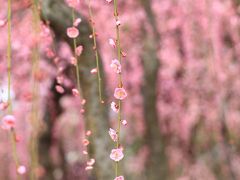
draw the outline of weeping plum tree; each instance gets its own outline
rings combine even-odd
[[[75,12],[76,17],[82,18],[82,21],[78,27],[80,35],[76,40],[76,44],[84,46],[84,50],[82,54],[77,60],[79,66],[80,82],[82,95],[85,100],[86,98],[85,111],[85,116],[86,128],[90,128],[93,133],[90,140],[89,151],[92,156],[96,158],[96,167],[93,172],[91,179],[97,179],[101,180],[110,179],[113,177],[112,163],[111,165],[108,154],[110,145],[108,134],[106,133],[106,129],[108,129],[108,111],[107,106],[101,104],[97,101],[99,94],[98,90],[97,77],[90,74],[91,70],[96,67],[92,40],[88,37],[91,35],[91,29],[89,24],[87,20],[82,16],[79,13]],[[62,40],[68,43],[68,44],[74,51],[74,47],[71,39],[67,36],[66,31],[68,27],[72,26],[72,12],[71,8],[67,6],[63,0],[46,0],[42,1],[41,12],[41,16],[43,21],[49,24],[49,25],[55,34],[56,39]],[[103,86],[101,86],[104,100],[107,100],[104,89],[104,76],[102,82]],[[99,68],[102,73],[103,70],[100,57]],[[49,122],[54,121],[54,119],[45,119]],[[43,141],[41,142],[40,147],[41,149],[41,144],[47,143]],[[47,133],[51,133],[49,128]]]

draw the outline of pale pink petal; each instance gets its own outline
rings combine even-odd
[[[110,156],[111,159],[117,162],[123,159],[124,155],[121,148],[116,148],[118,149],[112,149]]]
[[[20,174],[25,174],[26,172],[26,167],[21,165],[21,166],[18,167],[17,172]]]
[[[79,33],[79,30],[75,27],[71,27],[67,28],[67,33],[68,37],[73,38],[74,38],[78,37]]]
[[[127,93],[125,89],[123,88],[116,88],[114,93],[114,97],[117,99],[122,100],[126,98],[127,97]]]

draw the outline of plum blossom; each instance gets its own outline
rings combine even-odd
[[[127,97],[127,93],[125,89],[123,88],[116,88],[114,93],[114,97],[117,99],[122,100],[126,98]]]
[[[111,103],[111,108],[114,112],[118,113],[119,111],[119,106],[114,102]]]
[[[66,2],[70,7],[74,8],[78,7],[77,6],[80,2],[80,0],[66,0]]]
[[[18,167],[17,172],[20,174],[25,174],[26,172],[26,167],[22,165]]]
[[[77,56],[80,56],[81,55],[83,50],[83,46],[81,45],[80,45],[76,48],[75,52]]]
[[[81,104],[84,105],[86,104],[86,99],[82,99]]]
[[[110,156],[111,159],[117,162],[123,159],[124,155],[122,151],[122,148],[118,148],[116,149],[112,149]]]
[[[67,29],[67,36],[70,38],[74,38],[78,37],[79,33],[79,30],[75,27],[70,27],[68,28]]]
[[[119,176],[114,179],[115,180],[124,180],[124,176]]]
[[[109,134],[111,138],[114,142],[116,142],[118,138],[117,132],[113,129],[110,128],[109,130]]]
[[[73,89],[72,90],[72,94],[76,97],[80,96],[79,95],[79,91],[75,88]]]
[[[127,121],[126,120],[122,120],[122,123],[125,127],[127,125]]]
[[[116,48],[116,44],[114,40],[111,38],[109,40],[109,44],[114,48]]]
[[[8,106],[9,104],[6,102],[0,102],[0,110],[5,110]]]
[[[7,115],[5,116],[4,116],[1,122],[1,128],[5,130],[9,130],[15,127],[15,122],[16,120],[14,116],[12,115]]]
[[[75,57],[71,57],[70,59],[70,63],[75,66],[77,65],[77,59]]]
[[[120,26],[121,25],[121,21],[119,20],[117,20],[116,23],[117,26]]]
[[[65,91],[63,87],[59,85],[56,85],[55,88],[58,93],[63,94]]]
[[[89,129],[86,133],[86,136],[90,136],[92,133]]]
[[[83,152],[84,155],[87,155],[88,153],[85,149]]]
[[[87,165],[89,166],[93,166],[95,163],[95,159],[91,158],[93,159],[89,159],[91,160],[87,161]]]
[[[0,18],[0,27],[3,27],[6,23],[8,21],[4,20],[1,20]]]
[[[121,74],[121,65],[119,61],[120,60],[114,59],[114,61],[113,59],[110,65],[110,66],[113,70],[114,72],[119,74],[120,72]]]
[[[86,139],[85,140],[84,138],[83,143],[84,146],[88,146],[90,142]]]
[[[87,170],[92,170],[94,168],[92,166],[88,166],[84,169]]]
[[[76,28],[81,22],[83,20],[81,18],[77,18],[77,20],[76,18],[73,24]]]
[[[97,68],[93,68],[90,72],[92,73],[90,74],[96,74],[98,72]]]

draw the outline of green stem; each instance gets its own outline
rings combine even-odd
[[[94,20],[92,11],[91,4],[90,0],[88,0],[88,9],[90,18],[90,22],[92,30],[92,33],[94,46],[93,48],[95,52],[96,64],[97,68],[98,82],[98,86],[99,100],[101,104],[103,102],[102,93],[102,81],[100,69],[99,62],[99,55],[97,46],[96,35],[96,30],[94,24]]]
[[[38,106],[38,93],[39,85],[37,81],[35,76],[38,72],[39,66],[39,58],[40,60],[38,48],[38,43],[33,45],[35,46],[34,47],[32,51],[32,91],[33,97],[32,101],[31,120],[32,130],[30,140],[30,148],[29,146],[31,158],[30,169],[30,178],[31,180],[35,180],[37,178],[36,175],[36,170],[38,166],[38,140],[37,142],[38,136],[38,129],[39,125],[38,112],[39,107]],[[40,28],[39,24],[40,22],[40,18],[38,10],[38,1],[36,0],[32,0],[32,4],[33,24],[33,28],[35,35],[36,39],[37,38],[40,32]]]
[[[78,58],[76,52],[77,45],[76,38],[73,39],[74,51],[74,56],[77,62],[76,63],[76,70],[77,84],[77,88],[80,94],[81,91],[80,82],[79,67]],[[74,24],[75,18],[74,7],[73,9],[72,7],[72,20]]]
[[[7,15],[8,19],[8,37],[7,54],[7,62],[8,80],[8,113],[11,114],[12,114],[12,108],[11,91],[11,57],[12,59],[11,50],[11,20],[12,16],[11,11],[11,0],[8,0],[8,11]],[[12,150],[14,161],[15,161],[16,169],[19,167],[19,161],[17,153],[16,142],[16,135],[15,130],[13,127],[10,132],[11,142],[12,146]],[[17,175],[17,179],[19,180],[20,178],[20,177],[16,170]]]
[[[115,32],[116,30],[116,34],[117,52],[118,59],[120,63],[121,65],[122,63],[121,49],[120,36],[120,28],[118,24],[117,26],[117,21],[119,21],[118,11],[117,0],[114,0],[114,15],[116,23],[115,28],[116,26]],[[118,125],[117,130],[118,138],[116,144],[116,148],[119,148],[120,144],[120,140],[121,124],[121,115],[122,109],[121,105],[122,103],[120,99],[118,102],[119,109],[118,116]],[[118,86],[121,87],[122,87],[123,82],[122,81],[122,71],[118,76]],[[115,168],[115,172],[116,178],[119,174],[119,164],[120,163],[116,162]]]

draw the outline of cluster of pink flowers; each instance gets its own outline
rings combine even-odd
[[[127,93],[124,87],[123,88],[122,78],[121,76],[122,72],[121,57],[125,57],[126,53],[121,50],[120,44],[120,40],[119,39],[113,40],[115,39],[110,38],[108,42],[111,47],[118,50],[118,59],[113,59],[110,65],[110,66],[114,73],[118,74],[119,77],[118,86],[114,91],[114,97],[117,99],[118,103],[114,102],[111,103],[111,109],[116,113],[122,114],[121,113],[121,101],[123,100],[127,97]],[[118,162],[124,158],[123,148],[121,146],[119,140],[120,142],[120,127],[117,128],[119,129],[115,130],[111,128],[109,130],[109,134],[111,138],[115,143],[116,141],[116,148],[111,150],[110,157],[113,161]],[[119,31],[119,29],[118,29],[121,24],[121,22],[117,16],[115,12],[114,15],[116,19],[116,30]],[[120,122],[125,126],[127,125],[127,121],[120,118],[118,120],[119,124]],[[116,176],[114,180],[124,180],[124,176]],[[109,3],[113,2],[111,1],[113,0],[105,0]],[[116,6],[116,2],[114,2],[114,6]],[[120,50],[121,54],[119,54]],[[119,37],[120,36],[116,37],[119,38]],[[118,171],[117,174],[118,175]]]

